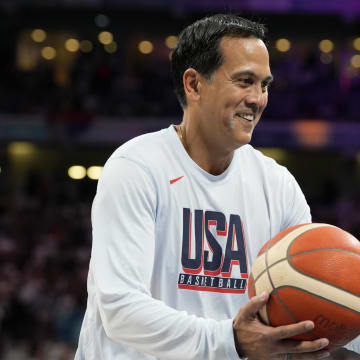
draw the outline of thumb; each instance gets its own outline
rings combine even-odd
[[[264,291],[264,292],[259,295],[255,296],[245,305],[243,309],[243,313],[244,317],[250,320],[256,318],[258,313],[263,306],[267,303],[269,297],[268,293]]]

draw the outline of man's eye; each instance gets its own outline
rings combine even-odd
[[[240,78],[242,79],[238,79],[238,83],[247,85],[251,85],[253,83],[252,79],[248,78]]]

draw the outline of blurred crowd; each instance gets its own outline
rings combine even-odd
[[[74,358],[74,353],[87,300],[86,283],[91,244],[90,207],[90,198],[94,193],[94,184],[89,184],[93,190],[89,190],[86,182],[81,184],[73,181],[56,179],[31,173],[21,193],[9,192],[2,188],[0,210],[0,357],[4,360],[69,360]]]
[[[94,116],[103,115],[116,117],[120,122],[122,117],[131,117],[156,116],[160,119],[169,116],[179,116],[181,112],[173,90],[168,56],[142,55],[127,56],[126,49],[121,48],[114,54],[108,54],[101,48],[96,48],[92,53],[86,54],[78,53],[67,80],[59,83],[60,74],[55,74],[57,70],[47,64],[43,64],[32,71],[21,71],[10,63],[5,69],[0,86],[0,94],[2,98],[0,105],[0,112],[13,113],[49,113],[52,121],[54,116],[62,116],[66,122],[86,122]],[[280,53],[270,44],[272,68],[275,80],[270,90],[270,101],[264,116],[269,119],[286,120],[309,118],[323,119],[335,121],[357,121],[360,115],[357,100],[360,96],[360,69],[349,65],[353,52],[339,49],[331,53],[321,53],[314,43],[310,46],[295,43],[288,53]]]

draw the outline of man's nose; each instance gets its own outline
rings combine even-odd
[[[255,104],[259,107],[261,103],[263,98],[263,90],[261,85],[254,84],[251,88],[248,94],[245,99],[245,100],[249,105],[251,104]]]
[[[263,90],[261,86],[256,86],[254,85],[250,90],[245,99],[246,106],[248,106],[253,112],[257,112],[262,104],[263,102]]]

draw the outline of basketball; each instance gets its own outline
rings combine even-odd
[[[252,266],[252,270],[249,281],[248,293],[250,298],[266,290],[270,295],[268,303],[260,310],[260,316],[264,323],[273,326],[278,326],[290,324],[305,320],[312,320],[316,327],[310,332],[294,337],[299,340],[313,340],[324,337],[329,339],[330,343],[328,349],[333,350],[343,346],[355,338],[360,334],[360,242],[354,236],[339,228],[328,224],[312,223],[294,226],[281,232],[266,243],[262,248]]]

